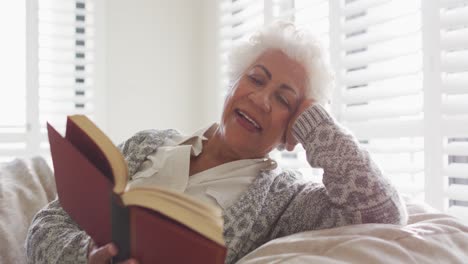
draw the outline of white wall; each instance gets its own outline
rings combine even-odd
[[[219,5],[218,0],[203,0],[202,10],[200,14],[201,18],[201,45],[202,47],[199,60],[201,62],[200,85],[200,91],[201,99],[203,103],[200,109],[202,117],[195,122],[195,126],[199,127],[212,122],[218,122],[220,118],[223,102],[222,93],[222,89],[220,89],[220,67],[218,42],[219,36],[217,35],[219,26],[218,23],[218,17]]]
[[[207,106],[219,97],[216,93],[217,79],[206,79],[216,68],[215,37],[212,33],[216,27],[212,22],[217,20],[213,13],[216,9],[216,0],[189,1],[185,0],[107,0],[106,5],[106,34],[105,45],[106,59],[105,76],[107,116],[104,127],[115,143],[120,142],[139,130],[153,128],[175,128],[185,132],[190,132],[217,119],[216,106]]]

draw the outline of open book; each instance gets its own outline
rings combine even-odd
[[[119,247],[119,254],[114,260],[118,261],[133,257],[144,263],[224,263],[226,252],[223,237],[223,223],[221,209],[199,201],[187,195],[159,187],[129,187],[128,182],[129,177],[126,162],[120,151],[98,127],[84,115],[74,115],[67,118],[66,133],[64,138],[48,123],[47,126],[59,200],[63,208],[78,225],[90,236],[99,247],[112,241]]]

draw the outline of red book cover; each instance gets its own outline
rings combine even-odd
[[[190,229],[154,211],[138,206],[130,206],[130,230],[131,244],[130,248],[131,256],[135,257],[142,263],[157,263],[153,260],[158,260],[158,263],[220,263],[224,263],[226,252],[226,248],[202,236]]]
[[[91,236],[97,245],[103,245],[112,241],[111,236],[111,194],[113,186],[112,182],[107,178],[76,148],[67,140],[60,135],[53,127],[47,124],[51,152],[53,159],[54,172],[59,200],[64,209],[77,224]]]

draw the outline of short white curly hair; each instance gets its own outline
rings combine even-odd
[[[234,84],[255,60],[266,51],[274,49],[280,50],[291,59],[302,65],[306,71],[308,80],[307,83],[310,94],[318,103],[325,105],[329,102],[332,91],[334,77],[329,62],[328,57],[323,50],[322,46],[318,39],[306,30],[298,29],[293,23],[282,21],[275,21],[274,23],[261,29],[255,33],[247,40],[241,42],[232,48],[228,57],[228,77],[231,84]]]

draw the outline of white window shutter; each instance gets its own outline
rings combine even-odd
[[[14,124],[10,124],[2,118],[0,124],[1,130],[0,142],[9,142],[13,147],[0,150],[4,162],[15,157],[30,157],[36,155],[41,155],[50,161],[50,155],[46,129],[46,122],[53,124],[62,134],[65,129],[66,116],[72,114],[85,114],[94,120],[95,110],[95,77],[96,73],[95,34],[95,1],[83,0],[28,0],[25,7],[26,31],[26,76],[25,93],[15,99],[24,114],[16,116]]]
[[[92,1],[79,0],[75,1],[41,0],[38,7],[38,23],[39,27],[38,34],[38,46],[39,76],[38,80],[39,88],[39,119],[41,128],[45,128],[45,121],[65,124],[65,115],[76,113],[92,115],[94,111],[94,93],[93,88],[95,60],[94,21],[94,5]]]
[[[461,1],[445,0],[440,2],[438,6],[433,6],[440,18],[439,23],[440,32],[437,36],[438,47],[437,56],[434,60],[435,64],[441,63],[432,68],[439,70],[435,75],[441,85],[437,99],[440,104],[440,114],[439,119],[441,123],[440,128],[439,138],[434,140],[434,144],[438,144],[442,150],[442,169],[439,175],[433,175],[443,180],[443,184],[439,187],[444,195],[443,200],[449,202],[442,204],[443,208],[468,222],[468,0]]]
[[[95,108],[95,89],[94,85],[95,77],[95,1],[81,0],[70,1],[52,0],[40,0],[38,4],[38,92],[39,99],[38,114],[40,142],[40,153],[44,156],[49,155],[49,147],[46,129],[46,122],[53,124],[61,133],[65,131],[66,116],[72,114],[85,114],[94,120]]]
[[[339,20],[333,31],[338,34],[332,42],[336,42],[334,50],[339,53],[335,60],[337,83],[335,93],[339,99],[334,104],[333,108],[340,122],[354,133],[358,139],[380,165],[384,172],[402,192],[421,196],[423,191],[424,173],[423,108],[420,4],[420,0],[398,1],[368,0],[354,1],[348,0],[334,6],[334,10],[339,13],[334,18]]]

